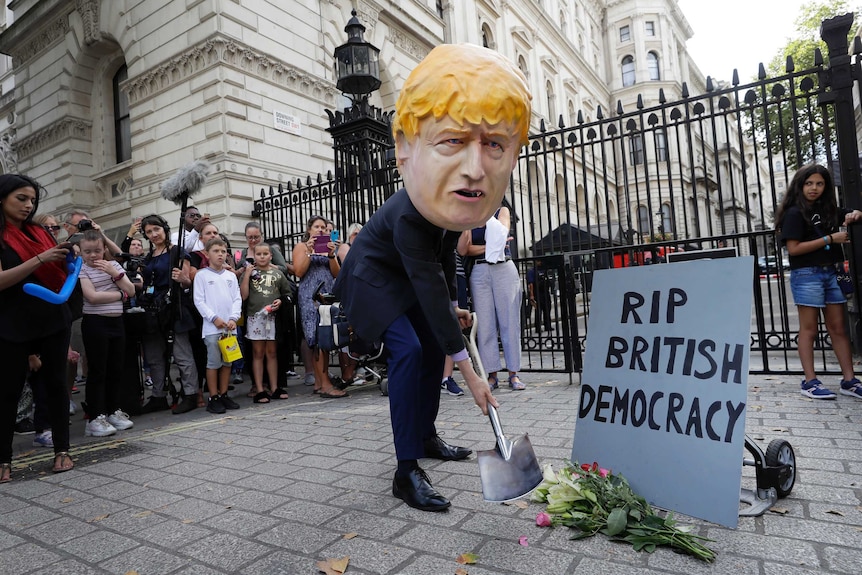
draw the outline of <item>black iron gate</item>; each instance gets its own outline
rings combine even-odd
[[[581,113],[567,123],[561,116],[554,130],[542,125],[519,160],[508,199],[515,211],[513,236],[520,242],[519,252],[538,256],[563,253],[567,264],[559,269],[575,275],[566,282],[582,286],[582,292],[559,305],[577,320],[569,330],[580,338],[576,349],[584,349],[593,270],[663,263],[671,252],[734,246],[740,255],[753,255],[756,262],[751,334],[751,372],[756,373],[802,373],[795,349],[798,325],[789,294],[787,258],[774,234],[772,216],[797,168],[812,161],[829,166],[835,174],[843,204],[856,209],[860,203],[855,121],[853,113],[852,85],[859,89],[859,57],[862,47],[857,37],[854,64],[847,54],[847,37],[852,21],[852,14],[824,22],[822,34],[830,47],[828,66],[818,52],[813,68],[797,71],[789,58],[784,76],[766,78],[762,68],[759,80],[742,84],[735,73],[731,84],[719,84],[707,79],[704,94],[692,95],[684,82],[676,99],[645,83],[643,92],[628,107],[619,101],[610,116],[599,107],[592,122]],[[818,373],[839,373],[823,328],[817,345]],[[849,319],[857,342],[860,323],[856,303],[851,301]],[[848,249],[847,258],[854,272],[858,268]],[[563,341],[547,340],[562,349]],[[853,245],[862,239],[856,232]],[[531,341],[527,330],[523,341]]]
[[[852,62],[847,49],[847,37],[853,18],[849,15],[825,21],[821,33],[830,46],[828,66],[818,52],[813,69],[797,70],[789,59],[785,75],[767,78],[761,69],[759,80],[741,84],[736,73],[730,85],[706,80],[704,93],[694,95],[686,84],[658,89],[644,82],[643,93],[627,104],[618,101],[612,114],[599,106],[592,117],[581,112],[549,129],[544,122],[524,150],[513,173],[508,199],[512,207],[512,246],[526,295],[538,267],[547,279],[545,301],[534,306],[526,300],[522,313],[523,370],[579,372],[586,333],[593,270],[662,263],[671,252],[729,246],[756,259],[751,336],[752,373],[801,373],[796,353],[796,314],[788,297],[786,257],[774,234],[772,216],[797,167],[814,161],[832,167],[844,206],[862,208],[852,89],[859,89],[861,45],[857,37]],[[391,153],[379,130],[357,136],[356,132],[333,130],[337,176],[260,194],[253,213],[262,220],[265,235],[291,246],[303,231],[303,215],[327,211],[341,229],[353,220],[361,222],[399,185],[398,173],[390,163]],[[837,373],[825,334],[818,343],[818,373]],[[851,301],[849,316],[855,343],[861,341],[858,305]],[[854,233],[852,254],[862,254],[860,233]],[[854,279],[860,264],[847,253]],[[376,118],[388,126],[388,116],[375,111]]]

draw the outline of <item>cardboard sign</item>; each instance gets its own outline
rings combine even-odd
[[[581,463],[598,462],[601,466],[623,474],[636,492],[655,505],[730,527],[737,526],[742,467],[752,300],[753,257],[742,257],[596,271],[594,278],[580,401],[571,458]]]

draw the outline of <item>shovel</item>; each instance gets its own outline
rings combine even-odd
[[[487,409],[496,440],[496,447],[491,450],[478,451],[478,462],[484,500],[490,502],[504,502],[520,498],[530,493],[543,481],[543,475],[530,441],[526,434],[511,440],[507,439],[503,433],[498,414],[494,407],[488,403]],[[467,345],[476,366],[478,373],[483,379],[487,379],[475,342],[476,328],[476,317],[474,312],[472,325]]]

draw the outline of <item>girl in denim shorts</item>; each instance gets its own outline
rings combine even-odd
[[[844,257],[841,245],[849,242],[849,234],[844,227],[862,219],[862,212],[837,207],[832,176],[824,166],[814,164],[801,167],[794,176],[776,215],[776,229],[788,252],[790,264],[790,286],[799,317],[798,351],[805,378],[801,384],[801,394],[816,399],[835,399],[836,395],[817,379],[814,367],[814,343],[817,336],[817,323],[821,310],[843,377],[840,383],[840,393],[862,399],[862,383],[854,374],[850,342],[844,328],[844,306],[846,299],[838,285],[836,265],[844,266]]]

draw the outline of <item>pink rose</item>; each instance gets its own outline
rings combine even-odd
[[[603,468],[599,468],[599,473],[601,478],[605,478],[610,474],[610,470],[605,469]]]
[[[536,517],[536,525],[540,527],[548,527],[552,525],[551,517],[548,513],[544,512],[539,512]]]

